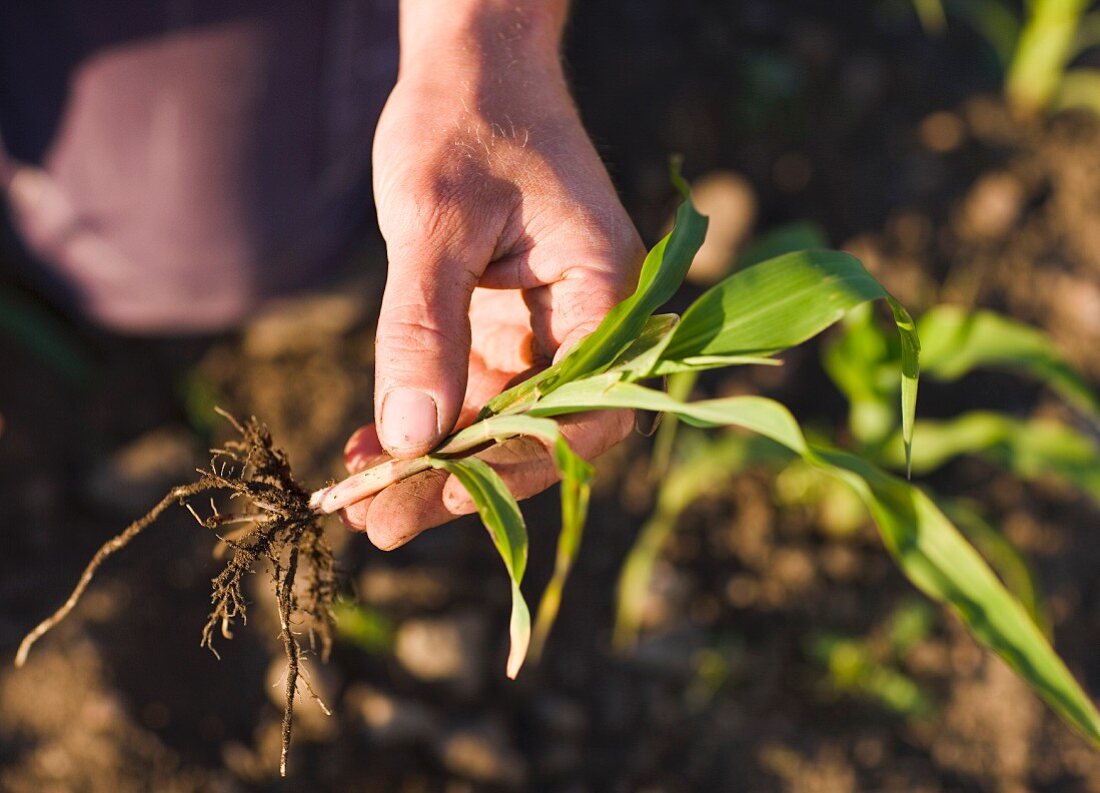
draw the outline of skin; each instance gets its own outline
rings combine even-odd
[[[375,413],[380,422],[360,428],[347,442],[346,463],[352,474],[391,456],[407,458],[427,453],[455,428],[469,422],[489,397],[551,363],[596,327],[607,311],[633,289],[645,251],[574,108],[561,67],[559,47],[567,4],[559,0],[403,0],[401,7],[401,61],[398,81],[383,112],[374,141],[374,175],[379,224],[387,245],[388,275],[377,331]],[[424,530],[475,510],[462,485],[442,471],[419,474],[346,509],[341,516],[349,527],[362,531],[381,549],[396,548]],[[535,439],[516,439],[481,453],[520,499],[545,489],[558,479],[548,449]],[[592,458],[626,436],[633,422],[627,411],[572,416],[561,429],[580,455]]]

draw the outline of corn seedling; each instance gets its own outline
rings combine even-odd
[[[250,424],[240,427],[247,441],[228,451],[237,464],[232,476],[207,471],[196,485],[174,489],[156,509],[97,553],[68,604],[30,635],[19,652],[22,661],[31,644],[70,610],[98,565],[174,501],[211,489],[226,488],[256,509],[245,517],[255,528],[232,541],[236,567],[215,579],[215,607],[207,633],[219,627],[227,634],[233,618],[242,615],[238,569],[266,559],[273,568],[288,659],[285,749],[301,651],[290,625],[309,618],[323,639],[332,628],[331,552],[323,544],[317,520],[418,472],[438,468],[453,474],[469,492],[509,577],[512,599],[507,676],[517,676],[531,647],[540,647],[554,620],[562,589],[580,547],[593,469],[569,448],[554,418],[592,410],[629,409],[669,415],[696,427],[732,426],[750,432],[854,489],[872,513],[888,550],[918,590],[953,609],[978,640],[1000,654],[1056,711],[1089,740],[1100,745],[1100,715],[1026,611],[925,492],[856,455],[807,440],[794,416],[780,403],[757,395],[689,401],[648,385],[666,376],[743,365],[775,365],[775,355],[822,332],[859,306],[879,299],[889,306],[900,338],[900,424],[906,450],[912,446],[920,344],[911,317],[852,256],[830,250],[791,252],[739,271],[707,291],[680,316],[655,313],[677,291],[705,235],[707,220],[693,207],[686,183],[676,174],[675,181],[683,196],[672,232],[649,251],[635,292],[609,313],[600,326],[552,367],[490,400],[473,424],[455,433],[432,453],[413,460],[389,461],[309,495],[293,482],[283,456],[270,452],[270,440]],[[551,449],[561,474],[562,525],[553,575],[539,605],[534,627],[522,587],[528,554],[527,530],[519,506],[497,473],[474,453],[484,446],[519,436],[538,438]],[[293,581],[300,561],[306,562],[309,597],[301,601]],[[232,519],[216,515],[199,521],[215,531]]]
[[[827,671],[827,684],[834,694],[850,695],[876,702],[888,710],[905,717],[918,718],[928,715],[935,710],[930,696],[900,668],[906,654],[932,630],[936,617],[925,602],[913,600],[901,604],[890,616],[884,634],[864,638],[843,636],[829,633],[815,633],[807,641],[807,654]]]

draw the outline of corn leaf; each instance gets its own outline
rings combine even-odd
[[[813,455],[819,465],[848,482],[861,495],[875,519],[886,546],[910,581],[928,596],[951,607],[976,639],[994,651],[1068,723],[1095,746],[1100,746],[1100,715],[1023,606],[1012,596],[982,558],[922,491],[881,471],[852,454],[815,447]]]
[[[526,526],[515,499],[497,473],[485,462],[475,457],[458,459],[431,458],[433,467],[445,470],[457,478],[470,495],[485,526],[504,563],[511,580],[512,602],[510,625],[510,648],[506,669],[507,677],[515,679],[526,657],[531,635],[530,613],[520,589],[527,562],[528,544]]]
[[[680,402],[666,393],[631,383],[621,382],[606,374],[568,384],[540,400],[530,411],[530,415],[543,416],[563,415],[597,409],[624,408],[672,413],[689,425],[701,427],[738,426],[766,436],[800,453],[806,448],[800,429],[788,411],[772,399],[754,396],[742,396],[690,402]]]
[[[1100,447],[1089,437],[1056,420],[1042,418],[1022,420],[998,413],[974,411],[946,421],[918,421],[921,441],[913,457],[913,469],[919,473],[926,473],[937,469],[958,456],[969,454],[978,455],[1027,480],[1038,480],[1048,476],[1061,481],[1100,503]],[[901,459],[901,444],[896,436],[883,452],[887,464],[899,464]]]
[[[540,386],[541,393],[548,393],[561,384],[569,382],[580,376],[601,371],[611,364],[634,343],[654,312],[672,297],[679,288],[705,236],[708,219],[696,211],[685,183],[674,170],[673,178],[684,198],[677,211],[674,229],[650,251],[644,262],[635,292],[612,309],[593,333],[588,336],[563,358],[559,371]]]
[[[492,417],[466,428],[455,435],[451,442],[465,448],[468,442],[502,440],[521,435],[539,438],[550,446],[556,466],[562,478],[561,489],[561,528],[559,533],[554,571],[538,606],[531,647],[531,656],[538,657],[557,615],[564,586],[578,553],[586,520],[593,473],[593,467],[575,453],[561,434],[557,423],[547,418],[538,418],[528,415],[505,415]]]
[[[975,506],[963,501],[942,499],[937,501],[939,507],[976,547],[999,575],[1009,590],[1017,597],[1036,625],[1050,641],[1053,636],[1053,630],[1045,610],[1043,596],[1038,582],[1026,558],[1007,536],[989,523],[981,514]]]
[[[942,305],[930,310],[920,318],[917,327],[923,345],[922,364],[925,371],[934,378],[949,381],[954,380],[978,368],[1000,369],[1029,376],[1046,383],[1056,392],[1096,422],[1100,422],[1100,404],[1089,385],[1062,357],[1045,334],[1036,329],[989,311],[968,311],[958,306]]]
[[[1100,747],[1100,716],[1023,606],[1009,592],[978,553],[922,491],[849,453],[807,444],[794,417],[779,403],[760,397],[736,397],[679,404],[666,394],[629,383],[603,383],[600,390],[565,386],[547,398],[546,410],[571,411],[604,407],[625,407],[672,412],[688,423],[703,425],[728,424],[755,431],[791,449],[819,468],[847,482],[861,496],[875,520],[886,547],[913,584],[931,598],[952,608],[975,638],[1000,655],[1063,719],[1094,744]]]
[[[891,308],[902,343],[902,389],[901,406],[903,431],[907,446],[911,445],[919,369],[920,346],[912,319],[855,258],[842,252],[813,250],[786,254],[733,274],[700,297],[686,312],[669,339],[652,374],[661,375],[683,361],[704,356],[767,356],[803,342],[835,323],[853,308],[874,299],[885,299]]]
[[[844,321],[844,332],[833,337],[823,348],[821,359],[823,368],[849,402],[849,427],[855,438],[865,445],[880,445],[887,440],[898,424],[897,401],[898,386],[897,369],[900,354],[898,345],[890,344],[892,340],[877,322],[868,304],[851,311]],[[922,374],[927,374],[926,356],[922,339],[921,366]]]
[[[591,490],[592,466],[576,455],[563,440],[555,449],[555,461],[562,475],[561,496],[562,523],[557,544],[554,570],[537,608],[532,654],[536,659],[540,656],[546,640],[557,616],[565,583],[571,571],[578,553],[586,520]]]

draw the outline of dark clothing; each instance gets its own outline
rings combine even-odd
[[[74,307],[108,326],[138,332],[184,332],[228,327],[266,298],[316,282],[370,215],[370,148],[377,116],[397,73],[396,0],[96,0],[39,0],[0,4],[0,179],[14,226],[37,263],[39,277]]]

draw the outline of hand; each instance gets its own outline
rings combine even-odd
[[[470,422],[489,397],[549,364],[596,327],[608,310],[632,290],[645,250],[576,114],[561,71],[554,33],[517,24],[526,11],[512,11],[509,19],[479,17],[458,39],[461,46],[416,41],[430,53],[419,58],[407,45],[403,18],[401,75],[383,113],[374,143],[375,192],[380,226],[388,248],[389,273],[377,330],[375,413],[380,423],[360,428],[348,442],[345,461],[353,473],[391,456],[414,457],[428,452],[456,427]],[[431,471],[410,478],[344,510],[344,521],[384,549],[397,547],[424,530],[474,510],[462,486],[443,472]],[[540,491],[558,479],[549,451],[535,439],[520,438],[481,453],[520,499]],[[633,415],[620,411],[577,416],[562,424],[563,434],[579,454],[592,458],[629,433]]]

